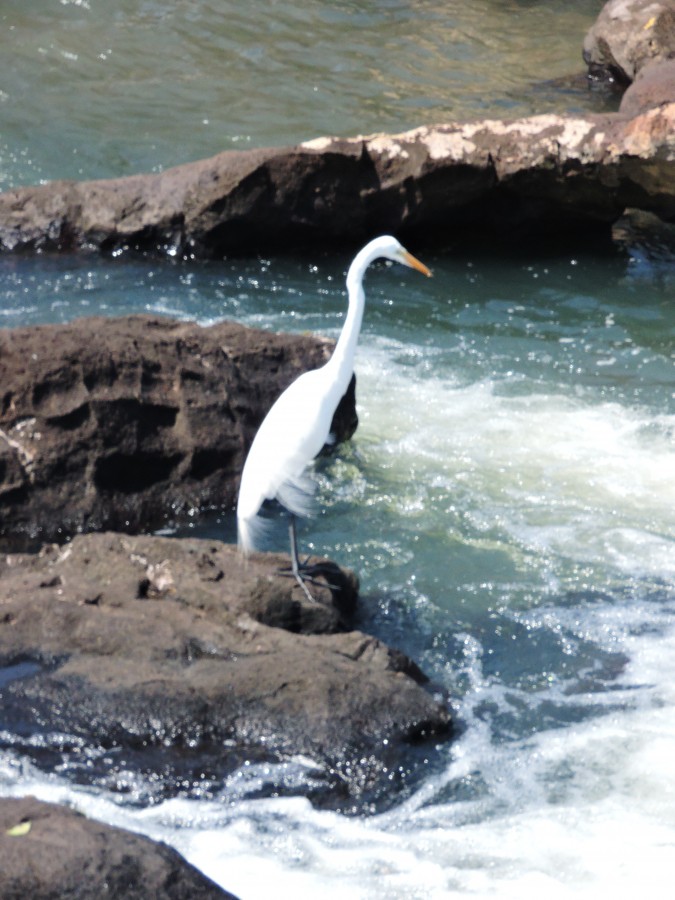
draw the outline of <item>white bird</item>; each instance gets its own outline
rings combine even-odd
[[[381,236],[371,241],[357,254],[348,271],[346,282],[348,293],[348,311],[342,330],[331,357],[322,367],[303,373],[276,400],[258,429],[245,462],[240,485],[237,508],[238,541],[240,550],[246,554],[255,549],[266,523],[258,514],[264,501],[275,499],[290,512],[291,572],[310,599],[311,595],[306,587],[298,560],[295,517],[310,515],[313,484],[305,473],[306,468],[327,443],[334,443],[335,439],[330,430],[334,413],[351,380],[357,343],[362,321],[365,299],[362,282],[366,268],[377,258],[383,257],[416,269],[429,277],[433,273],[411,254],[393,236]],[[304,578],[311,581],[306,573]]]

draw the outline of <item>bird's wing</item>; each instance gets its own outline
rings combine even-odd
[[[310,517],[314,512],[314,495],[316,484],[308,474],[304,473],[299,476],[290,475],[284,479],[278,487],[276,496],[281,505],[298,517]]]
[[[321,370],[313,370],[302,375],[277,399],[260,426],[250,450],[245,466],[240,493],[240,501],[243,492],[247,500],[241,505],[251,511],[243,514],[254,514],[265,499],[275,498],[297,516],[306,516],[311,512],[314,483],[306,473],[307,468],[320,451],[327,439],[334,410],[326,408],[325,388]]]

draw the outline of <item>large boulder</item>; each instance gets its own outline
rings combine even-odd
[[[603,7],[596,21],[587,34],[583,46],[583,57],[593,78],[614,80],[623,85],[631,84],[644,67],[669,60],[675,57],[675,2],[671,0],[610,0]]]
[[[379,232],[396,232],[413,248],[420,240],[468,234],[474,228],[482,240],[487,232],[576,233],[581,229],[607,232],[626,207],[642,207],[664,217],[675,216],[675,145],[672,140],[675,106],[667,105],[649,115],[627,119],[615,112],[602,115],[543,115],[508,121],[493,120],[422,127],[402,134],[316,139],[294,147],[220,153],[215,157],[154,174],[96,182],[57,182],[0,193],[0,250],[121,250],[125,248],[195,257],[211,257],[282,249],[308,243],[358,245]]]
[[[0,798],[0,896],[5,900],[100,900],[105,897],[124,900],[235,900],[234,896],[221,889],[184,860],[176,851],[161,843],[155,843],[144,837],[89,819],[69,808],[28,798]]]
[[[56,765],[74,778],[126,792],[135,772],[146,776],[144,791],[160,795],[217,789],[245,763],[276,763],[301,758],[312,761],[308,777],[314,788],[301,787],[320,801],[345,808],[387,804],[412,780],[420,757],[414,747],[449,737],[453,726],[446,705],[424,687],[426,679],[414,662],[372,637],[348,629],[358,584],[351,573],[325,561],[317,568],[311,603],[296,583],[278,572],[288,557],[259,553],[243,560],[233,546],[211,541],[111,534],[78,536],[65,546],[47,546],[39,553],[0,556],[0,661],[2,672],[3,743],[50,770]],[[36,734],[61,735],[57,747],[33,739]]]
[[[675,99],[675,59],[655,64],[646,66],[640,70],[632,84],[626,90],[621,101],[620,112],[628,116],[636,116],[645,111],[652,108],[672,103]]]
[[[311,337],[271,334],[226,321],[209,327],[153,316],[133,316],[117,318],[83,318],[66,324],[0,330],[0,546],[34,546],[82,531],[109,529],[129,531],[148,530],[183,520],[198,509],[233,507],[243,461],[257,427],[278,394],[302,371],[324,363],[332,351],[332,342]],[[340,440],[350,437],[357,425],[353,381],[332,426]]]

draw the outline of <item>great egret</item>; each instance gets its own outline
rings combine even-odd
[[[411,254],[393,236],[380,236],[367,244],[355,257],[347,273],[348,307],[346,319],[331,358],[321,367],[302,374],[279,396],[260,425],[247,456],[241,478],[237,508],[238,541],[240,550],[245,554],[253,550],[259,542],[265,522],[258,515],[265,500],[275,499],[290,512],[291,572],[311,601],[311,595],[304,582],[298,558],[294,516],[307,516],[310,512],[310,502],[313,485],[305,473],[306,468],[326,444],[336,441],[330,430],[334,413],[351,380],[356,347],[362,321],[365,299],[362,282],[366,268],[377,258],[383,257],[416,269],[429,277],[433,273]],[[312,581],[306,571],[304,579]]]

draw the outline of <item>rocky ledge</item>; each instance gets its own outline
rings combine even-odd
[[[379,232],[396,232],[406,240],[464,235],[473,228],[480,234],[518,230],[536,234],[588,231],[610,234],[611,226],[627,208],[638,208],[667,219],[675,217],[675,91],[671,74],[663,68],[675,54],[675,10],[672,0],[609,0],[586,38],[583,51],[592,79],[632,86],[618,113],[575,115],[541,115],[514,120],[488,120],[423,127],[397,135],[358,136],[346,139],[323,137],[290,147],[229,152],[153,174],[86,182],[61,181],[0,194],[0,250],[98,250],[108,252],[132,249],[190,257],[221,257],[228,254],[266,251],[309,242],[357,244]]]
[[[28,797],[20,799],[0,798],[0,896],[5,900],[53,900],[58,897],[73,900],[100,900],[104,897],[147,900],[237,900],[184,861],[180,855],[165,845],[86,818],[67,807],[46,803]]]
[[[358,585],[352,573],[320,560],[311,604],[294,580],[279,573],[289,558],[260,553],[243,560],[234,547],[213,541],[105,534],[80,535],[64,546],[48,545],[38,554],[10,554],[0,558],[0,659],[2,666],[3,745],[48,769],[57,765],[77,780],[132,794],[137,803],[175,794],[200,794],[218,790],[244,766],[294,762],[316,803],[350,810],[386,807],[414,780],[420,761],[419,744],[448,738],[452,723],[444,702],[424,687],[425,677],[411,660],[372,637],[349,629]],[[284,790],[273,771],[264,790]],[[56,735],[53,741],[35,742],[35,735]],[[139,790],[134,775],[146,775]]]
[[[115,318],[81,318],[67,324],[0,330],[0,548],[34,548],[47,541],[60,541],[77,532],[107,529],[133,532],[154,530],[170,523],[180,523],[200,509],[233,508],[243,460],[258,425],[278,394],[303,370],[323,364],[332,350],[332,342],[309,336],[276,335],[225,322],[207,328],[154,315]],[[351,436],[357,425],[354,381],[337,411],[333,429],[341,441]]]

